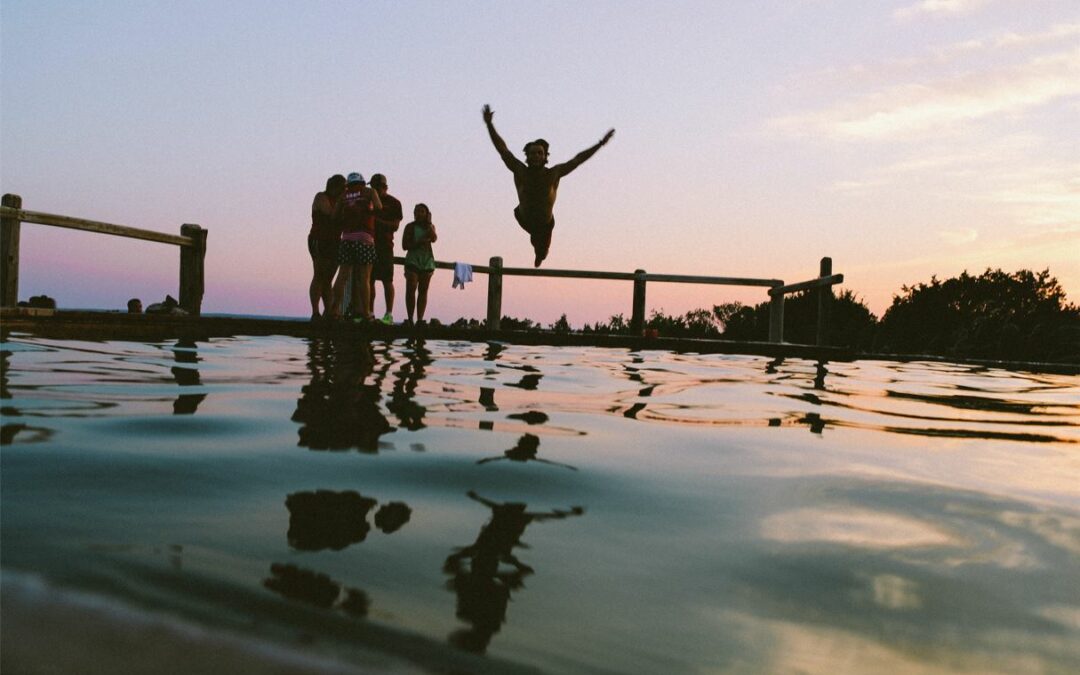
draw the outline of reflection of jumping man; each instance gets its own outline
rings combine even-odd
[[[525,163],[514,157],[493,126],[493,112],[488,104],[483,107],[483,117],[491,140],[507,168],[513,173],[519,201],[513,213],[520,226],[528,232],[535,252],[534,266],[539,267],[548,254],[554,222],[553,211],[560,179],[575,169],[591,157],[610,140],[614,133],[614,129],[609,130],[599,142],[564,163],[547,168],[549,144],[545,139],[538,139],[524,145]]]
[[[560,466],[574,471],[578,469],[570,465],[539,458],[537,455],[540,442],[539,437],[533,434],[525,433],[513,448],[506,450],[502,456],[493,457],[477,460],[476,464],[483,464],[504,459],[517,462],[537,461],[555,466]]]
[[[504,621],[511,592],[523,586],[524,578],[533,573],[533,569],[519,560],[513,553],[513,548],[525,546],[520,540],[529,523],[581,515],[585,512],[581,507],[573,507],[569,511],[557,510],[545,513],[528,512],[525,503],[495,503],[470,491],[467,496],[491,509],[492,515],[490,522],[484,526],[473,544],[458,550],[447,558],[444,564],[444,572],[455,577],[447,583],[457,593],[457,616],[470,624],[470,628],[455,632],[449,639],[455,646],[477,653],[484,653],[492,637],[500,628]],[[500,565],[512,568],[500,570]]]

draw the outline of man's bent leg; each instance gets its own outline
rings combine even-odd
[[[519,206],[514,209],[515,218],[521,227],[530,234],[530,240],[535,252],[534,266],[539,267],[548,254],[549,251],[554,221],[553,215],[547,223],[531,223],[523,217]]]
[[[530,240],[533,246],[535,254],[534,266],[538,268],[546,258],[549,252],[554,223],[553,218],[547,225],[538,227],[530,232]]]

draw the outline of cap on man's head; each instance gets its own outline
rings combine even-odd
[[[348,175],[347,180],[347,184],[365,183],[363,176],[357,172],[353,172]]]
[[[385,176],[381,173],[377,173],[372,175],[370,183],[374,186],[381,186],[386,185],[387,181]]]

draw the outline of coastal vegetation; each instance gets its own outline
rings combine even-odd
[[[866,353],[921,354],[955,357],[1048,362],[1080,363],[1080,306],[1069,303],[1059,281],[1046,270],[1035,272],[1025,269],[1013,272],[989,268],[977,276],[964,272],[956,277],[903,286],[880,319],[849,289],[834,295],[828,306],[826,343]],[[673,316],[654,309],[644,326],[665,337],[720,339],[743,341],[767,341],[769,323],[769,302],[751,306],[734,301]],[[791,295],[785,303],[785,342],[815,344],[818,297],[813,290]],[[632,333],[630,322],[622,313],[610,317],[606,322],[586,323],[580,330],[571,327],[565,314],[547,327],[530,319],[502,318],[502,328],[508,330],[627,335]],[[459,319],[455,327],[480,326],[476,320]]]

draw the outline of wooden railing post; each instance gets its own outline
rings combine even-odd
[[[501,326],[503,274],[502,275],[503,259],[497,255],[489,259],[490,270],[488,276],[487,323],[488,330],[499,330]]]
[[[180,307],[192,315],[200,315],[204,290],[204,265],[206,246],[207,231],[195,224],[184,224],[181,228],[181,235],[192,238],[192,246],[182,246],[180,252],[180,276],[179,301]]]
[[[829,313],[833,297],[832,286],[824,286],[817,289],[817,320],[816,343],[819,347],[827,343],[827,336]],[[820,277],[827,277],[832,275],[832,261],[830,257],[823,257],[820,262]]]
[[[15,217],[2,217],[0,221],[0,281],[0,306],[7,307],[16,307],[18,300],[19,258],[21,222]],[[22,209],[22,200],[19,195],[11,194],[4,194],[2,198],[2,205],[16,209]]]
[[[642,269],[638,269],[634,271],[632,315],[630,325],[631,331],[636,334],[641,332],[645,325],[646,299],[646,271]]]
[[[785,297],[783,293],[776,293],[771,296],[769,311],[769,342],[778,343],[783,342],[784,326],[784,309]]]

